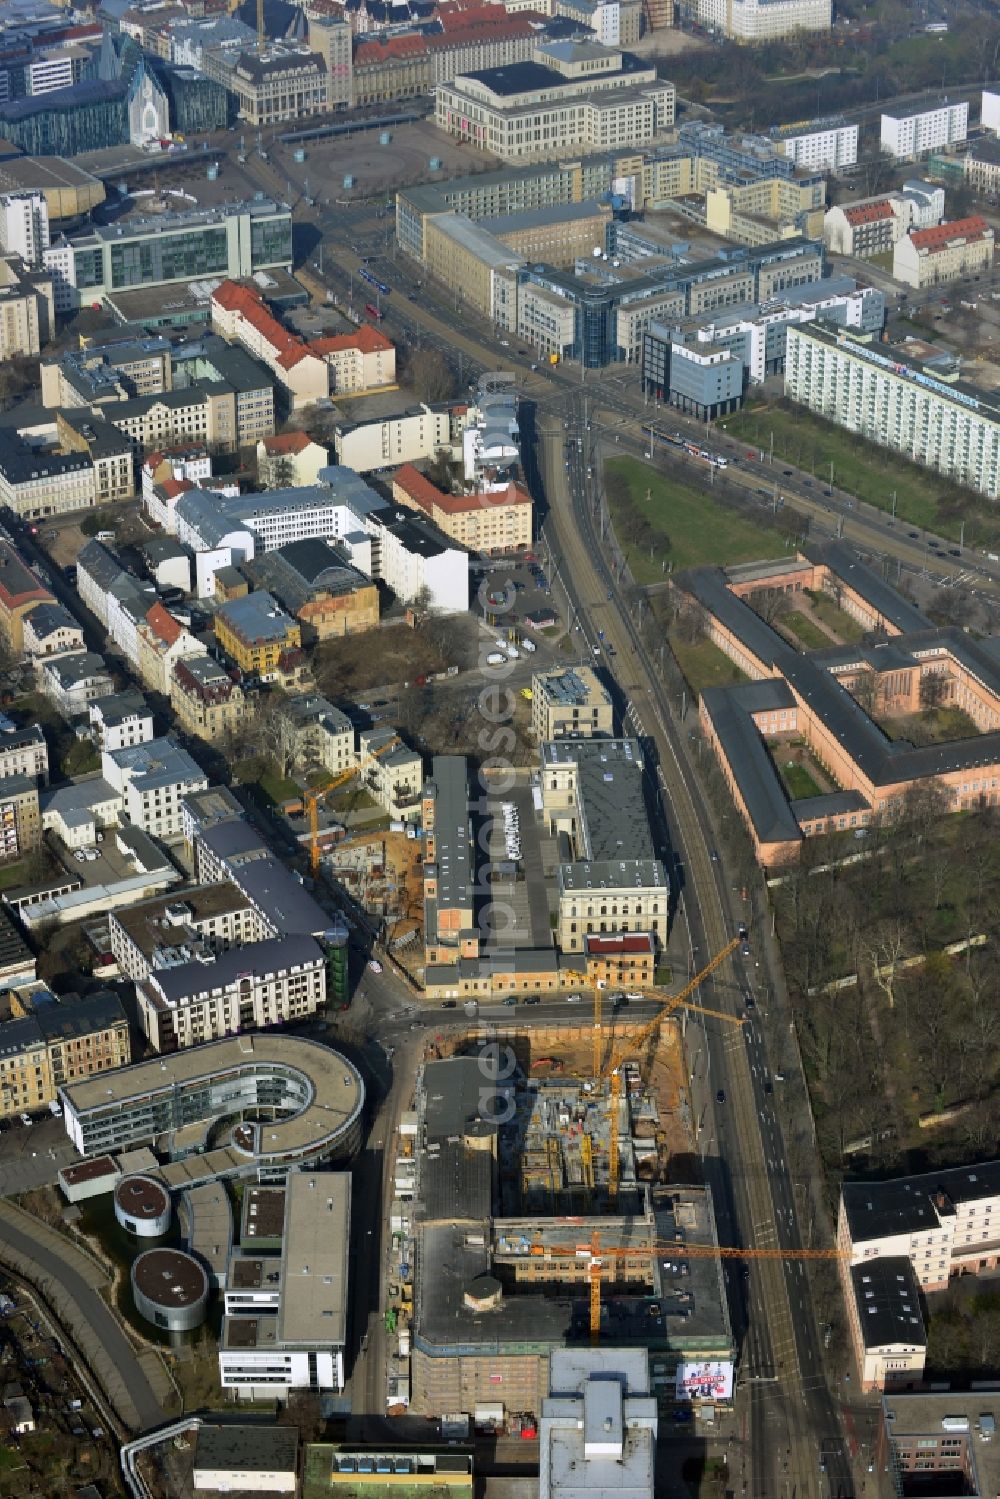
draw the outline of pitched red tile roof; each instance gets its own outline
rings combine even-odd
[[[167,498],[175,498],[188,491],[198,487],[191,480],[179,480],[172,477],[161,482],[159,487]]]
[[[984,219],[977,214],[959,220],[948,222],[927,229],[911,231],[910,238],[915,248],[932,253],[940,252],[956,241],[962,239],[971,242],[976,242],[992,231]]]
[[[845,216],[850,224],[854,227],[867,223],[875,222],[890,219],[893,215],[893,211],[888,201],[882,200],[876,203],[855,205],[844,209]]]
[[[434,506],[446,514],[460,514],[507,505],[532,503],[530,495],[515,483],[510,483],[501,490],[475,493],[466,495],[453,495],[442,492],[418,470],[411,464],[404,464],[393,477],[393,484],[398,485],[425,513],[432,514]]]
[[[145,618],[154,634],[168,646],[174,644],[179,638],[182,633],[182,627],[165,608],[161,603],[157,602],[147,612]]]
[[[299,431],[271,436],[264,439],[265,451],[269,454],[280,454],[301,452],[310,445],[311,439],[307,433]]]
[[[645,933],[626,934],[622,933],[611,935],[585,935],[585,946],[587,953],[597,955],[627,953],[649,953],[653,951],[651,937]]]
[[[427,51],[427,39],[421,36],[399,36],[389,38],[384,41],[372,40],[361,43],[356,49],[354,57],[354,69],[366,65],[376,65],[392,58],[403,58],[424,56]]]
[[[308,346],[313,352],[321,356],[351,349],[356,349],[363,354],[389,351],[395,347],[388,337],[370,324],[363,324],[351,331],[343,334],[319,338],[311,341]]]

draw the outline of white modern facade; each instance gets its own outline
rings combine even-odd
[[[966,101],[951,103],[943,101],[937,105],[926,109],[917,107],[896,114],[883,112],[880,118],[880,146],[896,159],[910,159],[934,150],[964,142],[967,138],[969,105]]]
[[[240,1400],[282,1400],[294,1388],[337,1393],[345,1384],[345,1352],[348,1332],[351,1178],[347,1172],[291,1172],[286,1180],[281,1259],[266,1261],[270,1275],[256,1293],[252,1285],[239,1292],[232,1283],[252,1281],[252,1275],[229,1276],[219,1354],[220,1384]]]
[[[820,415],[994,500],[1000,493],[1000,404],[993,395],[960,382],[948,384],[843,332],[814,324],[788,328],[784,394]]]
[[[981,107],[981,123],[983,128],[1000,134],[1000,93],[984,90],[982,94]]]
[[[836,171],[855,165],[858,159],[859,125],[842,119],[812,121],[773,132],[772,137],[778,150],[802,169]]]
[[[706,29],[739,42],[754,43],[774,40],[803,31],[826,31],[832,27],[832,0],[698,0],[697,19]]]
[[[28,266],[38,266],[50,244],[49,220],[46,199],[41,191],[25,191],[0,194],[0,246],[5,252],[19,254]]]

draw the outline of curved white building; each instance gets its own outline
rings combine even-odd
[[[348,1059],[330,1048],[292,1035],[250,1033],[179,1051],[60,1088],[66,1132],[82,1155],[96,1155],[150,1142],[195,1125],[204,1125],[214,1147],[164,1167],[161,1174],[167,1186],[187,1186],[221,1177],[283,1177],[291,1167],[349,1157],[360,1146],[365,1092],[361,1077]],[[231,1119],[231,1132],[222,1127]]]

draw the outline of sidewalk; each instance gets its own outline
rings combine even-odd
[[[149,1350],[137,1354],[101,1293],[109,1283],[107,1276],[85,1255],[54,1230],[8,1202],[0,1202],[0,1262],[37,1288],[76,1344],[123,1425],[131,1431],[145,1430],[167,1420],[164,1403],[171,1395],[168,1379],[156,1355]]]

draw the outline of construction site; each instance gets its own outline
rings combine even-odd
[[[324,867],[364,910],[384,920],[389,947],[404,967],[422,962],[423,851],[421,841],[403,832],[382,831],[346,837],[323,851]]]
[[[709,1402],[730,1398],[735,1357],[710,1188],[700,1183],[687,1090],[679,996],[661,996],[662,1011],[653,1018],[631,1021],[623,1011],[576,1027],[476,1030],[425,1063],[418,1083],[415,1133],[406,1151],[407,1178],[412,1184],[413,1319],[407,1337],[410,1406],[418,1412],[495,1410],[502,1399],[508,1421],[539,1410],[552,1349],[610,1338],[619,1346],[634,1343],[648,1349],[654,1385],[664,1401],[673,1401],[697,1364],[716,1371]]]

